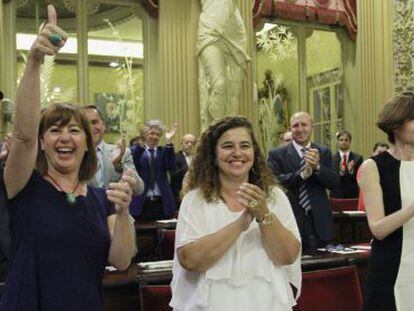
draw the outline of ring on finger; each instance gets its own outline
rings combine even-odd
[[[259,202],[257,200],[253,199],[249,201],[248,206],[250,208],[255,210],[259,209]]]
[[[52,34],[49,38],[49,41],[55,46],[59,46],[62,40],[62,36],[60,34],[56,33]]]

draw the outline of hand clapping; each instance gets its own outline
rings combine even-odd
[[[109,188],[106,192],[108,200],[114,203],[117,214],[129,215],[129,206],[132,199],[132,188],[136,181],[131,170],[127,170],[124,174],[121,179],[119,183],[113,183],[109,184]]]
[[[240,186],[240,190],[238,192],[241,198],[240,201],[241,204],[245,205],[248,211],[253,217],[257,218],[261,218],[269,212],[266,201],[266,195],[264,191],[257,186],[249,183],[244,183]]]
[[[313,171],[317,171],[319,167],[320,159],[319,150],[317,149],[311,148],[307,150],[305,156],[305,162],[311,167]]]

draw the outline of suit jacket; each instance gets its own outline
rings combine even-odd
[[[323,241],[327,241],[332,240],[334,236],[333,225],[333,218],[331,208],[327,196],[326,188],[331,189],[337,187],[339,181],[337,173],[332,164],[331,153],[328,148],[312,143],[311,148],[319,149],[320,159],[320,168],[319,172],[314,172],[308,179],[303,180],[300,175],[300,163],[301,159],[292,142],[287,145],[279,147],[274,149],[269,152],[268,163],[272,171],[279,181],[287,190],[287,195],[289,199],[302,236],[303,236],[303,222],[305,215],[303,208],[299,204],[299,186],[305,182],[311,204],[313,221],[315,226],[315,231],[319,239]]]
[[[347,170],[341,177],[340,172],[340,167],[342,160],[339,151],[333,154],[332,159],[334,168],[336,169],[340,177],[339,182],[339,186],[331,192],[330,196],[334,198],[358,198],[359,194],[359,190],[356,178],[358,170],[363,161],[363,157],[356,153],[350,151],[349,156],[348,163],[354,160],[354,167],[352,173]]]
[[[117,182],[121,179],[122,175],[128,168],[132,170],[135,174],[136,182],[133,188],[133,194],[138,195],[142,193],[144,189],[144,185],[143,181],[137,173],[131,154],[130,148],[127,148],[122,160],[122,171],[118,172],[114,167],[112,160],[112,153],[117,146],[112,144],[108,144],[103,141],[102,151],[104,171],[104,187],[107,188],[110,183]],[[98,186],[98,182],[95,175],[87,184],[94,186]]]
[[[184,177],[188,169],[188,167],[186,159],[184,154],[183,151],[178,151],[175,156],[176,162],[175,170],[171,173],[171,185],[173,192],[175,198],[177,203],[181,201],[180,198],[180,192],[182,188],[182,185]]]
[[[167,172],[170,173],[175,170],[175,157],[173,145],[167,145],[164,147],[158,146],[156,149],[156,182],[161,192],[164,214],[167,216],[174,216],[176,211],[176,205],[172,190],[168,179]],[[145,152],[145,148],[141,146],[134,146],[131,150],[133,161],[138,172],[144,182],[144,192],[137,198],[133,213],[134,216],[138,216],[142,213],[147,193],[149,189],[148,187],[150,180],[150,158],[148,152]]]

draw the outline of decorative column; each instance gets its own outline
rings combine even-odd
[[[16,91],[17,78],[16,69],[16,35],[15,37],[16,29],[16,1],[11,1],[3,5],[2,10],[2,20],[0,32],[2,33],[0,44],[1,44],[1,82],[2,90],[7,98],[14,99]]]
[[[88,33],[87,29],[88,19],[88,11],[86,2],[82,0],[77,0],[76,5],[76,11],[77,19],[76,17],[77,35],[78,56],[77,60],[78,64],[77,68],[78,102],[81,106],[90,104],[92,104],[88,102],[89,98],[89,78],[88,55]]]
[[[157,118],[163,120],[164,120],[164,109],[162,103],[161,96],[162,94],[160,86],[161,78],[159,45],[159,34],[158,19],[155,19],[149,16],[148,12],[142,12],[142,22],[144,46],[144,64],[143,68],[144,74],[144,101],[145,105],[144,112],[144,121]]]
[[[161,0],[159,12],[159,53],[161,68],[161,79],[155,86],[161,94],[161,102],[158,106],[159,115],[164,117],[164,121],[168,127],[174,122],[178,122],[180,126],[175,140],[176,144],[184,133],[189,132],[199,135],[200,125],[200,116],[198,94],[198,65],[196,55],[196,37],[198,21],[198,17],[200,10],[199,2],[192,0]],[[145,55],[145,57],[151,57],[151,55]]]
[[[241,0],[237,0],[240,12],[243,19],[246,30],[247,38],[247,53],[250,57],[252,61],[247,64],[247,71],[243,81],[242,88],[240,96],[240,114],[248,117],[257,130],[257,100],[254,94],[255,90],[254,89],[255,84],[257,80],[256,77],[256,59],[255,36],[255,32],[253,28],[252,1]]]
[[[393,40],[392,36],[393,14],[393,1],[385,0],[365,0],[357,2],[358,6],[358,28],[359,26],[357,41],[357,60],[360,70],[360,79],[361,95],[359,104],[359,108],[355,115],[359,117],[352,121],[360,125],[360,130],[354,133],[363,138],[360,150],[366,156],[371,154],[373,144],[379,140],[385,140],[385,135],[382,135],[375,125],[378,114],[384,104],[393,94]]]
[[[3,37],[4,35],[3,16],[3,4],[1,0],[0,2],[0,46],[0,68],[4,68],[4,41]],[[0,71],[0,90],[3,90],[4,77],[3,76],[3,71],[4,70]]]

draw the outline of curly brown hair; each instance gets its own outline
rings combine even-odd
[[[204,131],[196,148],[196,152],[189,169],[183,188],[183,194],[193,189],[197,188],[201,191],[202,195],[207,202],[211,202],[219,198],[221,187],[218,168],[216,164],[216,146],[219,139],[226,131],[236,128],[245,128],[249,134],[252,140],[254,153],[254,162],[252,167],[249,172],[249,177],[248,182],[260,187],[268,195],[272,187],[277,184],[276,180],[268,167],[264,157],[255,138],[252,125],[245,117],[237,116],[235,117],[226,117],[219,120]]]

